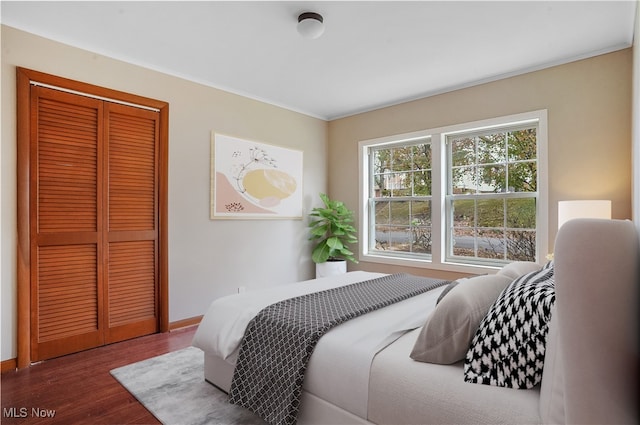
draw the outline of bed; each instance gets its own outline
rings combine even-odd
[[[297,422],[304,423],[313,417],[328,418],[334,418],[335,423],[366,423],[368,404],[369,370],[374,356],[405,333],[422,325],[445,286],[441,285],[430,291],[353,319],[332,329],[321,338],[316,347],[307,367],[302,398],[304,407]],[[261,310],[269,305],[285,299],[380,278],[386,274],[361,271],[357,271],[336,276],[317,279],[224,297],[213,302],[204,317],[195,335],[193,345],[205,351],[205,379],[225,392],[229,392],[240,345],[245,330],[251,319]],[[345,348],[350,351],[345,357]]]
[[[307,366],[297,424],[431,423],[518,424],[535,423],[637,423],[636,384],[624,371],[637,373],[637,350],[592,354],[588,349],[608,344],[623,347],[631,342],[627,336],[637,332],[637,304],[623,305],[626,299],[637,299],[638,271],[638,241],[633,224],[627,221],[574,220],[563,227],[558,237],[555,263],[557,302],[549,319],[547,353],[540,383],[528,389],[516,389],[493,385],[472,384],[462,379],[465,369],[464,360],[448,364],[416,361],[409,356],[434,318],[438,299],[444,292],[450,291],[443,299],[451,303],[464,287],[481,287],[478,283],[494,280],[490,275],[473,278],[451,289],[452,285],[444,284],[418,295],[353,319],[331,329],[319,340]],[[205,352],[205,380],[229,393],[244,332],[252,318],[265,307],[286,299],[381,278],[386,274],[357,271],[334,277],[317,279],[224,297],[212,302],[195,335],[193,344]],[[582,336],[582,324],[594,320],[589,313],[615,309],[616,315],[607,318],[606,325],[588,325],[597,330],[597,335]],[[514,282],[528,274],[538,273],[542,265],[527,264],[532,269],[507,267],[495,274]],[[602,274],[608,274],[606,297],[593,297],[602,285]],[[597,376],[584,376],[585,364],[599,371]],[[579,330],[570,314],[581,316]],[[591,261],[597,254],[603,262]],[[581,335],[581,346],[576,343],[577,335]],[[580,347],[580,359],[573,346]],[[602,382],[602,372],[610,376]],[[607,301],[603,307],[599,303],[603,298]],[[570,346],[560,341],[573,341]]]

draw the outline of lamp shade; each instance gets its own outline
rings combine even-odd
[[[299,15],[298,19],[297,30],[304,38],[313,39],[320,37],[324,31],[324,27],[323,18],[320,14],[312,12],[306,12]]]
[[[558,229],[567,221],[578,218],[594,218],[611,219],[611,200],[573,200],[571,201],[558,201]]]

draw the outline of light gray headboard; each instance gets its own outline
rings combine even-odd
[[[639,240],[636,228],[631,221],[579,219],[568,222],[559,230],[555,246],[556,311],[553,316],[548,342],[549,370],[546,361],[541,394],[541,416],[545,422],[576,424],[593,424],[638,423],[638,374],[639,348],[638,342],[640,258]]]

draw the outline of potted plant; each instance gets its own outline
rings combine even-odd
[[[325,194],[321,193],[320,196],[325,206],[311,209],[309,225],[311,235],[309,240],[317,241],[312,253],[312,259],[316,265],[316,277],[322,277],[346,272],[346,260],[357,263],[354,253],[348,248],[348,244],[357,243],[356,230],[353,226],[353,211],[349,210],[343,202],[332,200]]]

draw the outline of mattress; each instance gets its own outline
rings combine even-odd
[[[450,365],[431,364],[414,361],[408,356],[421,330],[417,329],[406,334],[377,354],[372,363],[369,387],[368,420],[378,424],[498,424],[539,424],[541,420],[539,414],[539,403],[540,391],[539,386],[532,389],[513,389],[465,382],[463,378],[463,361]]]

